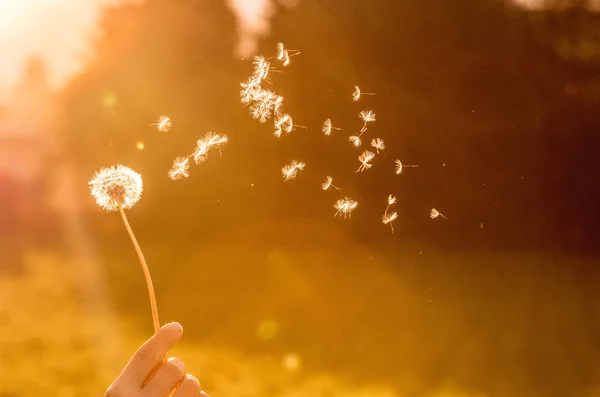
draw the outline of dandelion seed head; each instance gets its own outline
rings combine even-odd
[[[389,195],[388,198],[388,205],[392,205],[396,203],[396,197],[395,197],[391,195]]]
[[[130,168],[119,164],[103,168],[96,172],[89,183],[90,187],[90,193],[100,207],[108,211],[118,211],[120,206],[125,209],[133,207],[140,199],[143,191],[143,184],[141,175]]]

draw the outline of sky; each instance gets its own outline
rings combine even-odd
[[[46,61],[51,77],[51,81],[55,87],[60,87],[85,64],[89,40],[96,32],[102,8],[106,6],[141,0],[0,0],[0,53],[4,54],[0,67],[0,100],[6,99],[14,85],[18,81],[24,64],[31,55],[40,56]],[[239,41],[236,49],[232,49],[237,56],[246,57],[252,55],[256,50],[258,41],[269,33],[269,21],[279,6],[294,7],[299,0],[225,0],[238,21]]]

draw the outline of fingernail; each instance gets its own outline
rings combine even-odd
[[[183,372],[185,372],[185,366],[184,362],[180,359],[175,357],[172,357],[168,359],[168,361],[176,366]]]
[[[191,380],[198,384],[199,386],[200,384],[200,383],[198,379],[193,375],[189,374],[187,374],[186,377]]]
[[[167,324],[162,328],[167,329],[180,333],[184,330],[183,329],[181,325],[177,322],[172,322]]]

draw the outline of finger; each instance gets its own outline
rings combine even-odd
[[[144,388],[144,395],[154,397],[161,397],[169,395],[183,379],[185,374],[185,365],[182,360],[175,358],[168,358],[159,368]]]
[[[153,336],[141,346],[133,356],[123,371],[122,376],[129,381],[141,386],[149,376],[153,369],[159,365],[166,354],[181,338],[183,330],[179,323],[174,322],[164,326]]]
[[[181,383],[172,397],[209,397],[201,391],[200,383],[199,383],[198,379],[193,376],[188,374]]]

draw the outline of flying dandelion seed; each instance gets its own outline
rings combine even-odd
[[[361,164],[356,172],[361,172],[372,167],[372,165],[370,162],[375,156],[375,154],[369,151],[364,151],[358,158],[358,159]]]
[[[333,127],[331,119],[326,119],[322,127],[322,132],[326,135],[330,135],[333,129],[334,130],[341,130],[341,128]]]
[[[432,220],[437,218],[439,217],[443,217],[441,218],[447,219],[446,217],[437,210],[434,208],[432,208],[430,212],[430,217]]]
[[[402,173],[404,167],[405,168],[415,168],[419,166],[417,165],[403,165],[402,162],[398,159],[399,160],[395,160],[395,173],[399,175],[400,174]]]
[[[277,47],[277,53],[276,58],[281,61],[284,59],[285,47],[283,43],[282,42],[278,42]]]
[[[334,204],[334,208],[337,210],[334,217],[340,214],[344,219],[348,218],[349,220],[351,217],[351,213],[358,207],[358,202],[347,197],[343,199],[339,200]]]
[[[361,119],[364,123],[364,124],[361,130],[361,133],[365,131],[366,131],[368,123],[377,121],[376,120],[376,115],[370,110],[364,110],[359,113],[360,120]]]
[[[326,176],[326,180],[325,182],[321,184],[322,190],[327,190],[331,187],[332,187],[337,190],[341,190],[338,187],[332,184],[333,178],[330,176]]]
[[[389,195],[388,198],[388,202],[385,212],[386,214],[390,206],[396,203],[396,197]]]
[[[291,165],[297,169],[300,170],[304,170],[305,166],[305,163],[301,162],[298,162],[294,160],[293,159]]]
[[[168,173],[169,177],[174,180],[178,180],[189,176],[189,168],[190,166],[188,157],[178,157],[173,161],[173,165],[171,169]]]
[[[296,160],[292,160],[291,164],[282,167],[282,175],[284,179],[284,181],[295,179],[297,175],[297,171],[302,170],[304,170],[305,166],[305,163],[301,162],[297,162]]]
[[[287,67],[290,63],[290,57],[295,56],[300,54],[300,51],[296,50],[292,50],[286,49],[283,43],[279,42],[277,45],[277,53],[276,58],[280,61],[281,61],[284,67]]]
[[[391,228],[393,235],[394,231],[393,225],[392,223],[398,216],[397,212],[393,212],[389,214],[386,212],[382,217],[382,223],[385,225],[389,224]]]
[[[351,141],[355,147],[357,147],[361,146],[362,142],[360,138],[360,136],[350,136],[349,139],[350,143]]]
[[[136,144],[136,148],[141,151],[145,149],[145,145],[143,141],[138,141]]]
[[[376,149],[378,155],[380,150],[384,150],[385,148],[384,141],[380,138],[374,138],[371,142],[371,146]]]
[[[142,251],[132,230],[126,216],[124,209],[131,208],[140,200],[143,189],[142,176],[130,168],[119,164],[115,166],[106,167],[95,173],[92,179],[89,183],[90,187],[90,193],[100,207],[108,211],[119,211],[124,224],[126,228],[139,259],[144,273],[150,300],[153,322],[155,333],[159,330],[160,324],[155,294],[152,279]]]
[[[278,138],[282,136],[283,131],[281,127],[276,127],[274,133],[275,136],[278,137]]]
[[[172,123],[169,117],[162,115],[161,115],[156,123],[152,124],[152,126],[156,126],[156,129],[160,132],[168,132],[172,125]]]
[[[284,179],[284,182],[293,179],[295,179],[297,174],[297,170],[292,166],[291,165],[287,165],[283,167],[282,168],[282,175]]]
[[[361,92],[361,90],[359,86],[357,85],[354,86],[353,97],[353,101],[355,102],[359,101],[362,95],[378,95],[375,93],[369,93]]]
[[[282,62],[282,64],[285,68],[286,67],[290,64],[290,56],[287,50],[285,50],[284,53],[284,58]]]

